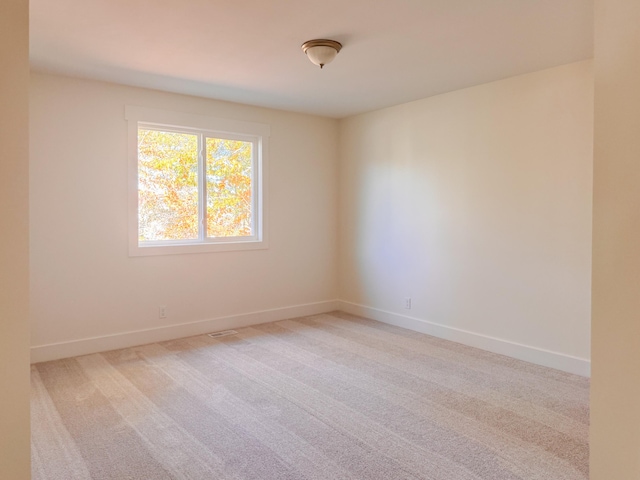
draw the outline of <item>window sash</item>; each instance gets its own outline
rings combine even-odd
[[[254,242],[259,240],[258,218],[257,211],[258,185],[256,172],[258,163],[257,158],[259,151],[259,140],[256,136],[242,135],[232,135],[219,132],[188,128],[176,127],[142,122],[138,122],[138,130],[150,130],[162,132],[191,134],[196,136],[197,140],[198,182],[197,186],[198,194],[198,206],[197,210],[198,216],[198,238],[192,239],[171,239],[148,241],[139,240],[139,246],[193,245],[204,244],[247,242]],[[250,203],[251,219],[250,227],[252,234],[240,236],[208,237],[207,195],[207,139],[241,141],[251,144],[251,173],[250,177],[251,187],[251,199]],[[138,204],[138,217],[140,207]]]
[[[129,234],[129,256],[145,256],[253,250],[268,248],[267,213],[267,195],[268,172],[267,163],[270,126],[265,124],[144,107],[127,105],[125,109],[125,118],[128,122],[129,194]],[[138,138],[139,128],[198,135],[202,134],[200,141],[202,146],[206,137],[251,142],[252,155],[251,172],[251,236],[207,237],[208,231],[202,221],[206,215],[206,202],[200,197],[206,187],[205,165],[206,153],[199,148],[200,158],[198,198],[199,213],[198,238],[188,239],[149,241],[141,241],[139,237],[140,220],[139,187]]]

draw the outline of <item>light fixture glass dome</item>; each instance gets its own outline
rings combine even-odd
[[[310,61],[316,65],[320,66],[321,68],[332,61],[336,57],[337,53],[341,50],[342,46],[339,42],[325,39],[317,39],[305,42],[302,46],[302,50],[306,53]]]

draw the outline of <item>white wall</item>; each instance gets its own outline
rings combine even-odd
[[[0,238],[0,478],[26,480],[30,478],[29,360],[29,323],[28,319],[29,293],[28,267],[29,263],[28,200],[28,84],[29,74],[28,51],[28,0],[4,0],[0,4],[0,104],[0,219],[2,227]]]
[[[31,83],[31,282],[34,361],[82,353],[334,308],[339,295],[341,308],[476,346],[582,374],[589,373],[593,92],[592,62],[586,61],[462,90],[342,120],[334,120],[60,76],[34,74]],[[127,254],[127,212],[126,103],[270,124],[269,250],[129,258]],[[168,305],[168,319],[158,320],[158,305]],[[413,309],[403,309],[403,297],[412,297]]]
[[[585,374],[589,372],[593,93],[592,61],[585,61],[487,84],[345,119],[340,124],[340,293],[345,309],[535,362]],[[403,297],[412,297],[412,310],[403,309]]]
[[[152,333],[43,348],[41,346],[250,313],[334,300],[337,296],[337,186],[337,120],[328,119],[130,87],[35,73],[31,82],[31,279],[32,343],[37,360],[154,340],[159,338],[193,334],[196,330],[174,328]],[[271,128],[269,159],[269,248],[265,250],[129,258],[127,251],[127,126],[123,112],[127,104],[269,124]],[[318,309],[325,310],[333,306],[322,304],[244,319],[245,323]],[[204,323],[206,329],[226,328],[234,322]],[[158,320],[158,305],[168,306],[168,319]]]
[[[590,471],[592,480],[636,480],[640,478],[640,134],[640,3],[636,0],[596,0],[595,58],[595,126],[593,260],[593,375],[591,392]]]

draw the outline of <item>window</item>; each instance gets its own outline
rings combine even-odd
[[[270,128],[266,125],[127,106],[126,117],[129,123],[130,191],[130,234],[129,253],[134,256],[266,248],[265,217],[264,213],[265,199],[266,144]]]

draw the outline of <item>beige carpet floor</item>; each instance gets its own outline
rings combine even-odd
[[[240,329],[237,335],[213,339],[206,335],[33,365],[32,369],[32,467],[34,479],[67,480],[83,479],[144,480],[168,479],[303,480],[327,479],[536,480],[588,480],[588,379],[575,376],[342,313],[336,312]]]

